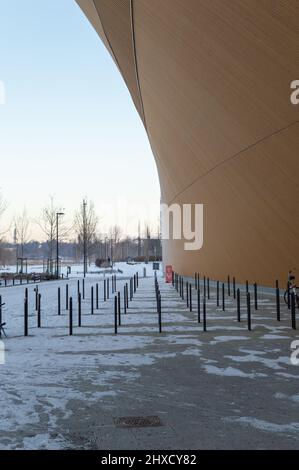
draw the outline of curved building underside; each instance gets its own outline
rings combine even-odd
[[[272,285],[277,278],[284,282],[289,268],[299,268],[299,107],[290,103],[290,83],[299,77],[299,0],[76,0],[110,52],[131,93],[134,103],[147,131],[159,173],[162,203],[204,203],[204,245],[200,251],[184,251],[184,241],[177,240],[164,242],[164,261],[183,275],[191,275],[196,271],[216,279],[225,279],[229,273],[242,283],[246,280]]]

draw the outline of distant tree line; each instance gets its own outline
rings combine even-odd
[[[93,202],[84,199],[78,210],[74,214],[73,222],[69,226],[64,222],[63,211],[60,205],[56,204],[53,197],[49,197],[49,203],[42,209],[40,217],[36,220],[30,220],[25,207],[21,214],[15,217],[11,223],[6,226],[2,223],[7,205],[0,192],[0,266],[5,266],[9,264],[15,264],[17,258],[26,258],[30,261],[47,262],[47,269],[51,271],[55,269],[55,261],[57,246],[57,234],[59,241],[59,257],[62,262],[70,262],[83,263],[84,270],[88,271],[89,266],[94,262],[99,266],[116,262],[132,260],[139,261],[146,261],[161,260],[162,252],[159,229],[155,237],[151,232],[150,227],[146,225],[142,234],[139,223],[137,238],[122,233],[121,228],[117,225],[112,226],[108,233],[101,233],[101,229]],[[32,240],[30,236],[30,228],[33,223],[38,225],[44,235],[44,242]],[[13,242],[7,241],[6,236],[13,226]]]

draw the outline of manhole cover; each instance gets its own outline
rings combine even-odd
[[[162,426],[162,424],[159,417],[157,416],[148,416],[144,417],[128,417],[114,418],[114,424],[118,427],[147,427]]]

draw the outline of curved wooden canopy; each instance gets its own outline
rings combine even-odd
[[[183,241],[168,241],[164,243],[164,260],[179,272],[189,276],[196,271],[216,279],[224,279],[229,274],[242,282],[246,280],[272,285],[277,278],[284,282],[289,268],[299,268],[299,107],[290,102],[290,82],[299,78],[299,0],[77,0],[112,56],[130,91],[137,110],[146,128],[157,164],[161,187],[162,201],[166,203],[204,203],[204,245],[200,251],[184,251]]]

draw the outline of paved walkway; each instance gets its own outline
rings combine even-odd
[[[242,296],[242,322],[238,323],[234,298],[226,299],[226,312],[216,308],[215,289],[211,288],[211,298],[207,304],[207,332],[202,332],[202,324],[197,324],[197,311],[190,312],[173,287],[161,281],[163,333],[158,334],[158,319],[155,306],[154,279],[141,279],[139,287],[127,315],[122,317],[122,324],[116,337],[113,333],[113,299],[105,303],[101,300],[99,310],[90,315],[90,298],[83,305],[83,328],[75,326],[73,338],[68,336],[68,313],[64,312],[58,319],[56,312],[56,283],[41,288],[43,303],[43,329],[37,330],[32,312],[29,338],[21,337],[22,315],[16,306],[21,304],[23,292],[17,297],[15,292],[12,317],[7,319],[11,335],[6,342],[6,366],[0,366],[1,390],[0,405],[4,413],[0,426],[0,448],[151,449],[273,449],[277,448],[298,449],[299,423],[299,367],[290,363],[290,343],[299,336],[291,327],[290,312],[282,305],[281,323],[276,321],[275,298],[267,293],[259,298],[259,310],[252,314],[252,331],[248,332],[245,317],[245,300]],[[133,428],[116,427],[115,418],[131,416],[159,416],[162,426]],[[2,292],[9,306],[12,301],[11,294]],[[95,280],[89,279],[86,292]],[[119,281],[118,285],[122,292],[124,281]],[[76,280],[69,288],[75,292]]]

